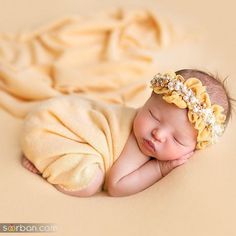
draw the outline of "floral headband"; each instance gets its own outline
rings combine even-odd
[[[205,86],[203,86],[200,80],[196,78],[190,78],[186,80],[180,75],[177,75],[173,72],[168,72],[163,74],[159,73],[151,80],[151,87],[156,94],[163,94],[162,98],[169,103],[173,103],[181,109],[188,108],[188,117],[189,121],[193,124],[195,129],[198,130],[197,142],[196,149],[202,149],[209,145],[217,142],[219,137],[223,134],[225,128],[225,124],[226,116],[222,113],[225,109],[221,106],[216,104],[212,105],[208,94]]]

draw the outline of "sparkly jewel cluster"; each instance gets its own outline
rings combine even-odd
[[[211,139],[211,143],[215,143],[218,139],[224,132],[224,124],[218,123],[212,107],[208,105],[204,102],[199,100],[195,95],[192,89],[189,88],[185,85],[183,77],[174,73],[164,73],[166,74],[157,73],[151,81],[151,88],[158,90],[157,94],[170,94],[173,92],[177,93],[181,98],[181,100],[184,100],[186,104],[186,107],[199,117],[204,121],[204,127],[210,128],[211,132],[210,131]]]

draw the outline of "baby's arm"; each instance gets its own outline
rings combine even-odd
[[[192,154],[193,153],[188,153],[188,154],[178,159],[170,161],[159,161],[156,159],[152,159],[148,161],[140,167],[127,175],[121,178],[116,182],[114,182],[108,186],[108,191],[111,196],[125,196],[133,194],[141,191],[149,187],[166,175],[172,170],[178,166],[184,164],[187,160]]]
[[[140,167],[132,172],[122,177],[115,182],[114,180],[112,183],[112,179],[117,173],[116,169],[113,169],[113,173],[112,170],[109,179],[108,191],[109,195],[113,196],[117,196],[117,197],[130,195],[141,191],[152,185],[160,179],[162,178],[162,175],[159,167],[158,166],[158,161],[155,159],[153,159],[148,161]]]
[[[135,141],[131,133],[128,143],[123,151],[121,155],[112,167],[109,174],[108,183],[108,191],[109,195],[114,196],[125,196],[133,194],[141,191],[147,188],[152,185],[164,176],[168,174],[171,170],[180,165],[186,162],[188,158],[193,154],[189,153],[182,157],[176,160],[170,161],[159,161],[155,159],[141,155],[135,151]]]

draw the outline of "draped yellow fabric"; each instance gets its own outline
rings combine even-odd
[[[78,95],[73,94],[50,99],[36,106],[26,117],[21,135],[21,147],[25,155],[37,168],[45,179],[52,184],[58,184],[66,190],[79,190],[87,186],[96,173],[98,165],[105,174],[106,174],[114,162],[120,154],[127,140],[132,128],[132,122],[136,113],[136,109],[126,107],[116,104],[107,104],[103,102],[96,102]],[[106,177],[103,188],[106,190]]]
[[[136,107],[140,106],[147,96],[147,85],[151,77],[158,69],[157,64],[158,52],[178,38],[171,24],[159,17],[158,13],[146,9],[138,10],[117,9],[90,16],[72,16],[64,18],[30,31],[23,31],[16,34],[0,34],[0,105],[16,117],[23,118],[32,107],[40,101],[60,95],[73,93],[86,94],[96,99]]]

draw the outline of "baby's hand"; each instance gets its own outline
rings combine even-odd
[[[174,160],[165,161],[161,161],[157,160],[159,165],[160,170],[163,177],[167,175],[170,171],[178,166],[183,164],[193,155],[194,151],[191,152],[185,155],[178,159]]]

